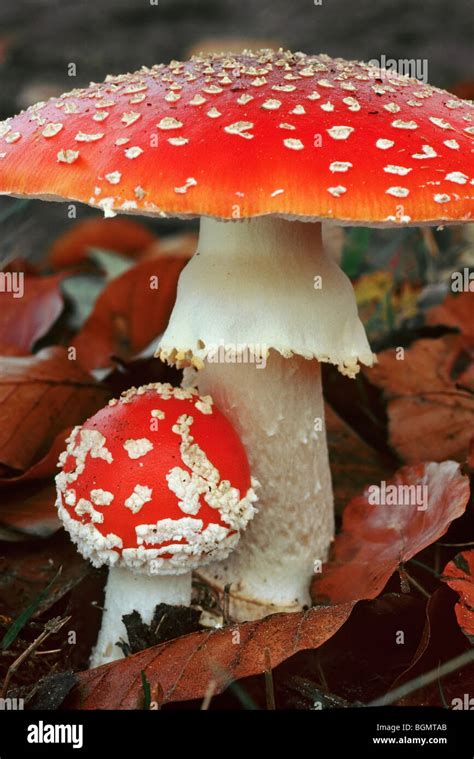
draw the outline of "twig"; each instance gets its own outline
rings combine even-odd
[[[215,693],[217,686],[217,682],[215,679],[211,679],[208,684],[200,709],[206,711],[208,710],[211,701]]]
[[[38,595],[27,608],[22,611],[18,618],[16,618],[6,632],[0,644],[3,650],[7,650],[16,639],[19,633],[30,620],[33,615],[47,596],[50,590],[62,572],[62,565],[61,565],[54,576],[42,591]]]
[[[271,654],[269,648],[265,648],[264,652],[265,666],[265,670],[264,674],[265,680],[265,690],[267,710],[275,710],[276,708],[273,676],[271,658]]]
[[[456,548],[459,547],[472,546],[474,545],[474,541],[469,541],[471,542],[455,543],[440,543],[436,544],[439,545],[443,547],[452,547]]]
[[[405,576],[409,583],[428,599],[430,600],[431,596],[423,587],[423,586],[408,573],[404,566],[403,571],[403,572]]]
[[[230,603],[230,590],[231,584],[227,584],[224,588],[223,597],[223,605],[222,612],[224,626],[230,623],[230,615],[229,611]]]
[[[408,563],[412,564],[421,568],[422,568],[434,576],[438,578],[439,578],[439,573],[435,569],[420,561],[415,559],[410,559]]]
[[[466,665],[474,662],[474,650],[469,650],[438,667],[398,687],[367,705],[373,707],[391,704],[447,675],[457,670]]]
[[[431,598],[430,594],[426,591],[422,585],[413,577],[409,575],[404,565],[400,565],[398,568],[398,573],[400,576],[400,580],[402,584],[402,593],[406,593],[410,588],[403,589],[404,580],[407,580],[409,585],[411,585],[419,591],[426,598]]]
[[[327,680],[324,672],[320,658],[319,652],[318,650],[316,660],[318,672],[320,676],[320,680],[324,690],[327,692],[330,690],[328,686]]]
[[[2,690],[1,698],[5,698],[7,695],[9,686],[12,677],[27,658],[52,634],[56,634],[72,617],[68,616],[62,619],[58,617],[50,620],[46,623],[43,631],[10,666],[7,671]]]

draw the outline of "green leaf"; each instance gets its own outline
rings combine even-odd
[[[387,325],[389,332],[393,332],[395,330],[396,324],[395,312],[394,311],[392,299],[392,291],[390,290],[385,294],[384,303],[385,316]]]
[[[151,703],[151,691],[150,684],[147,679],[145,672],[142,669],[141,674],[141,679],[144,697],[143,706],[143,710],[149,710]]]
[[[470,575],[470,570],[469,565],[466,559],[461,552],[460,554],[456,555],[454,559],[454,564],[455,562],[456,567],[464,572],[468,575]]]
[[[16,639],[20,631],[28,622],[43,601],[47,596],[51,588],[59,576],[62,570],[61,566],[56,574],[48,584],[38,595],[32,602],[19,616],[11,625],[6,632],[2,640],[1,645],[2,650],[8,650]]]
[[[371,234],[369,229],[361,227],[350,229],[346,235],[344,249],[343,249],[341,266],[342,270],[351,278],[357,277],[361,272],[367,251]]]

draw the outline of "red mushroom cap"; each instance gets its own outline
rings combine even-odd
[[[256,498],[252,489],[248,462],[241,442],[231,424],[214,406],[209,396],[200,397],[195,389],[185,390],[166,384],[153,384],[128,391],[74,430],[60,459],[62,470],[57,477],[59,515],[81,553],[95,565],[126,566],[134,571],[152,574],[181,574],[212,560],[225,558],[238,542],[240,533],[254,513],[253,502]]]
[[[262,50],[255,54],[197,56],[184,63],[176,61],[116,77],[38,104],[0,125],[0,193],[56,199],[73,199],[101,207],[109,215],[115,211],[156,215],[208,215],[224,218],[241,218],[269,214],[373,225],[461,222],[473,218],[474,194],[474,104],[413,79],[363,63],[281,51]]]

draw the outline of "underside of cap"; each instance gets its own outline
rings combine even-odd
[[[472,220],[474,212],[474,105],[420,81],[363,63],[283,51],[262,50],[234,55],[215,55],[141,69],[135,73],[116,76],[38,104],[0,124],[0,193],[23,197],[79,201],[101,209],[105,214],[134,213],[155,216],[246,218],[272,214],[286,219],[333,220],[350,225],[446,224]]]
[[[170,322],[161,340],[158,354],[162,359],[180,366],[193,365],[199,369],[205,362],[252,363],[263,368],[270,349],[288,358],[295,355],[337,365],[342,373],[353,377],[359,370],[359,362],[371,367],[375,359],[359,318],[351,282],[322,248],[320,226],[265,218],[226,223],[208,219],[202,221],[197,252],[180,275],[177,300]]]

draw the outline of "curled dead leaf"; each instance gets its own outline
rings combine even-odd
[[[136,355],[145,348],[165,330],[175,302],[178,277],[187,261],[185,256],[152,257],[138,263],[130,269],[110,282],[98,298],[92,313],[74,342],[79,359],[86,368],[91,369],[107,367],[111,365],[113,355],[126,360]]]
[[[440,461],[451,459],[464,462],[472,431],[472,421],[474,410],[474,364],[460,335],[447,335],[437,340],[421,339],[401,354],[399,349],[390,349],[378,354],[378,364],[365,373],[369,381],[383,390],[388,406],[390,444],[406,463],[429,460]]]
[[[474,550],[469,550],[459,554],[451,561],[447,565],[444,570],[442,579],[455,591],[457,592],[460,598],[459,602],[455,606],[455,611],[457,620],[460,627],[471,643],[474,643]]]
[[[457,295],[451,295],[447,297],[442,304],[429,309],[426,315],[426,323],[430,325],[443,325],[457,328],[470,345],[474,345],[474,322],[473,318],[474,306],[474,292],[464,292]]]
[[[461,473],[460,467],[456,462],[448,461],[441,463],[431,463],[401,468],[385,486],[385,498],[382,498],[383,484],[379,483],[374,491],[369,488],[360,496],[352,500],[344,510],[342,530],[335,540],[329,561],[323,567],[322,573],[313,577],[312,596],[315,602],[329,602],[337,604],[373,598],[380,594],[391,576],[399,566],[436,541],[446,532],[451,522],[465,512],[470,493],[469,479]],[[378,492],[381,503],[376,503]],[[395,490],[387,490],[391,486],[395,486]]]
[[[0,357],[0,462],[13,469],[26,470],[47,453],[58,433],[68,427],[82,422],[105,404],[109,396],[108,391],[92,379],[76,361],[69,360],[67,349],[59,347],[45,349],[31,357]]]
[[[389,476],[390,472],[386,459],[359,437],[359,435],[326,403],[325,408],[325,422],[331,470],[336,511],[341,511],[345,505],[367,485],[373,482]]]
[[[67,702],[67,708],[86,709],[137,709],[140,702],[142,687],[141,673],[144,672],[152,689],[160,686],[164,702],[185,701],[204,697],[211,681],[215,683],[214,693],[219,693],[234,681],[268,670],[268,655],[273,668],[300,650],[317,648],[336,633],[348,618],[353,608],[352,603],[337,606],[312,609],[299,613],[272,615],[261,620],[228,627],[224,629],[194,633],[143,651],[130,657],[78,674],[78,683]]]
[[[60,285],[63,275],[57,275],[45,277],[27,275],[18,280],[18,284],[22,283],[21,289],[16,292],[0,292],[0,343],[2,355],[22,354],[28,354],[37,340],[47,333],[61,313],[63,308],[63,300],[60,289]],[[22,275],[22,272],[9,272],[10,276]]]
[[[133,255],[141,252],[155,240],[154,236],[145,226],[132,220],[120,217],[111,219],[97,218],[91,218],[77,223],[67,232],[56,240],[49,251],[48,260],[51,265],[56,268],[63,268],[77,263],[87,258],[88,250],[92,248],[101,248],[129,255]]]

